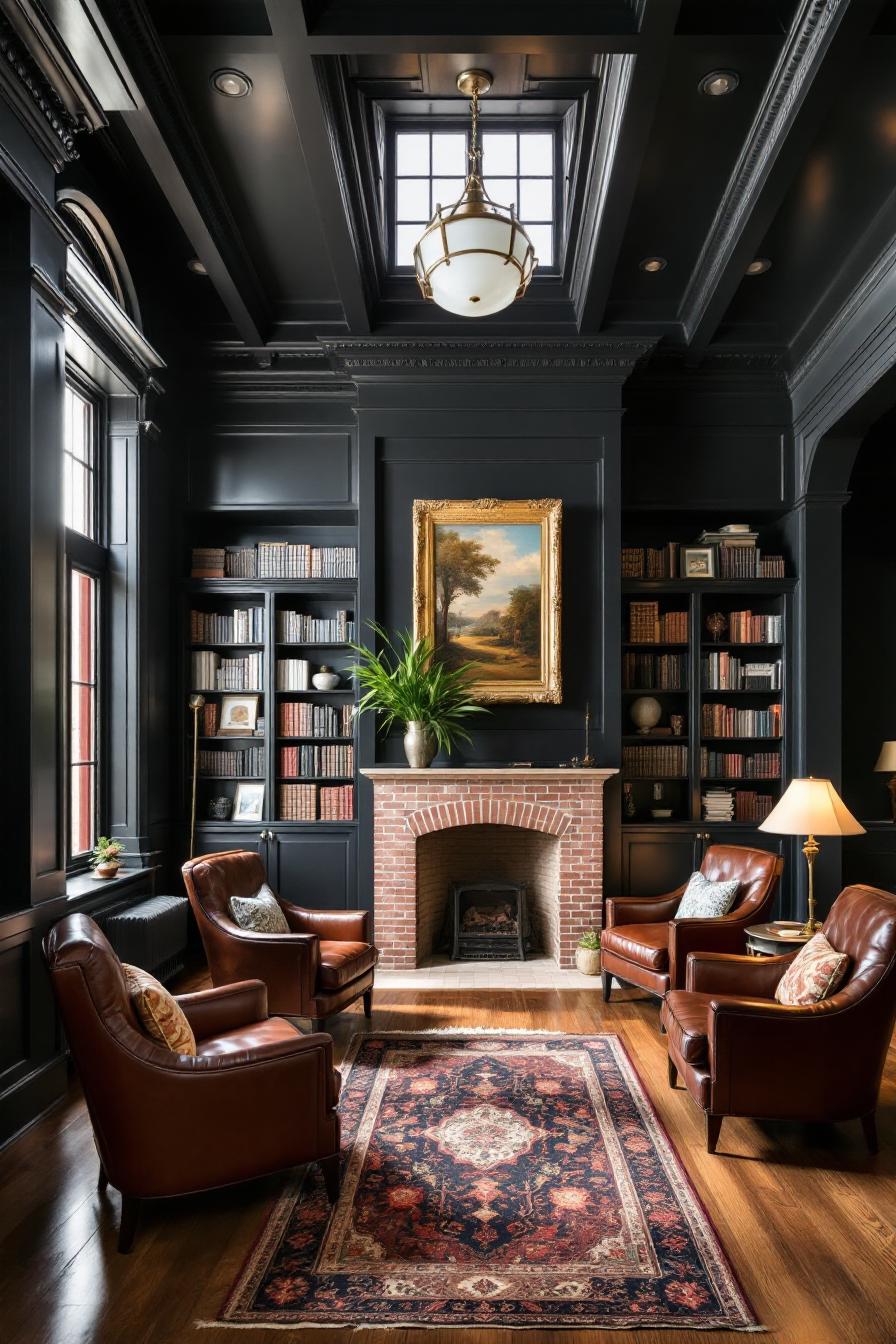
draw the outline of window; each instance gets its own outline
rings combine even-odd
[[[396,129],[393,140],[394,174],[392,261],[396,267],[412,267],[414,245],[431,218],[437,204],[449,205],[461,196],[467,172],[468,131],[445,129]],[[482,130],[483,170],[485,189],[497,203],[514,206],[531,239],[542,269],[555,266],[556,180],[555,164],[557,137],[553,130]]]
[[[102,511],[100,507],[102,400],[74,381],[66,385],[64,404],[63,501],[66,548],[67,715],[66,754],[68,780],[67,863],[70,870],[85,867],[98,835],[102,794],[100,772],[101,757],[99,720],[102,655],[102,583],[108,556],[102,541]]]

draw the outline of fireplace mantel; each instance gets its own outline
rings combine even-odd
[[[446,895],[450,878],[470,878],[468,873],[450,871],[450,860],[444,860],[441,841],[470,827],[470,836],[491,826],[530,837],[520,845],[520,859],[526,850],[531,861],[553,865],[550,952],[562,966],[572,965],[577,939],[585,930],[600,927],[603,857],[603,792],[606,782],[619,772],[615,769],[509,765],[416,768],[386,765],[361,768],[373,788],[375,935],[383,966],[414,968],[418,955],[425,956],[426,932],[432,925],[438,893],[431,890],[433,845],[437,844],[448,871],[438,877]],[[522,874],[495,872],[484,876],[526,878]]]

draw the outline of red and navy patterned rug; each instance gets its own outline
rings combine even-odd
[[[303,1172],[281,1196],[218,1320],[233,1324],[312,1326],[432,1326],[447,1327],[760,1329],[708,1219],[620,1041],[614,1036],[474,1034],[452,1035],[388,1033],[356,1037],[347,1055],[342,1095],[343,1181],[339,1202],[331,1211],[315,1167]]]

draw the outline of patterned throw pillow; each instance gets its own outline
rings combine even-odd
[[[805,1006],[829,997],[837,989],[844,977],[849,959],[847,954],[837,952],[823,934],[819,931],[804,945],[779,982],[774,997],[779,1003],[791,1006]]]
[[[137,1018],[147,1035],[157,1043],[177,1054],[196,1055],[196,1044],[193,1032],[183,1011],[172,996],[158,980],[142,969],[123,963],[122,968],[124,972],[129,996]]]
[[[231,897],[229,902],[231,913],[236,923],[244,930],[262,933],[288,934],[290,929],[280,906],[270,887],[265,882],[252,897]]]
[[[736,879],[714,882],[708,879],[700,871],[695,871],[690,878],[674,918],[716,918],[727,914],[734,902],[740,883]]]

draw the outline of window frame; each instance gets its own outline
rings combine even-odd
[[[106,394],[68,357],[65,372],[65,387],[90,403],[93,409],[91,432],[93,452],[93,506],[94,538],[68,526],[64,516],[61,520],[64,540],[64,583],[62,655],[64,696],[64,818],[65,872],[68,877],[88,871],[93,847],[77,854],[72,853],[72,698],[71,591],[73,572],[82,572],[95,581],[94,614],[94,788],[93,792],[94,844],[98,835],[106,833],[108,802],[107,758],[104,707],[107,687],[108,575],[109,568],[107,491],[109,444],[108,426],[109,420]]]
[[[386,253],[388,274],[398,277],[414,277],[414,266],[399,264],[396,259],[397,192],[396,153],[396,137],[398,133],[413,133],[463,130],[469,149],[470,129],[469,114],[417,116],[397,116],[387,119],[386,126],[384,171],[386,227]],[[563,175],[563,117],[515,117],[480,118],[479,129],[480,135],[492,133],[550,133],[553,139],[553,218],[550,224],[554,231],[553,261],[550,266],[540,263],[531,282],[537,284],[539,277],[558,277],[562,272],[562,259],[566,238],[563,217],[564,188]]]

